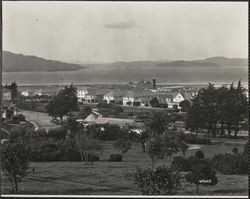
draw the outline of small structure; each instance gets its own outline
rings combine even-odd
[[[5,101],[11,101],[12,100],[12,96],[11,89],[3,88],[2,89],[2,100]]]
[[[110,91],[103,96],[103,101],[104,99],[107,103],[111,103],[113,102],[117,103],[122,102],[123,96],[125,95],[126,91],[122,90],[114,90]]]
[[[132,125],[136,122],[132,119],[127,119],[117,118],[103,117],[102,116],[102,115],[95,113],[92,112],[84,121],[86,123],[91,124],[89,125],[94,124],[108,124],[106,123],[112,124],[116,124],[120,126]]]
[[[26,96],[24,97],[28,97],[30,94],[31,93],[27,90],[23,90],[25,91],[21,91],[21,95]]]

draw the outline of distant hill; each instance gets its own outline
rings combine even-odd
[[[182,60],[180,61],[174,61],[159,63],[158,66],[169,67],[218,67],[220,66],[214,63],[208,62],[204,62],[190,61],[186,61]]]
[[[212,57],[202,60],[195,60],[198,62],[210,62],[216,64],[220,66],[248,66],[248,59],[244,58],[229,58],[217,56],[218,57]]]
[[[65,62],[49,60],[34,56],[29,56],[21,54],[17,54],[6,51],[3,51],[3,60],[2,64],[3,68],[3,72],[13,72],[34,71],[72,71],[80,69],[84,68],[82,66],[78,64],[66,63]]]
[[[248,66],[248,59],[235,58],[217,57],[212,57],[201,60],[174,60],[164,59],[156,61],[147,60],[143,61],[118,62],[109,63],[83,64],[76,64],[50,60],[34,56],[30,56],[19,54],[12,53],[7,51],[3,51],[3,72],[11,72],[34,71],[73,71],[88,68],[92,70],[101,70],[105,69],[112,70],[116,69],[123,70],[135,70],[152,69],[167,67],[215,67]]]

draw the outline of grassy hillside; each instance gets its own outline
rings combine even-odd
[[[3,68],[3,72],[12,72],[33,71],[72,71],[80,69],[84,68],[81,65],[69,63],[58,61],[49,60],[34,56],[28,56],[20,54],[15,54],[7,51],[3,51],[3,65],[2,63]]]

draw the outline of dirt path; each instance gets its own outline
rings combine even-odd
[[[21,114],[25,115],[26,120],[32,123],[35,127],[35,129],[42,128],[43,128],[47,131],[52,128],[57,127],[59,127],[60,126],[56,124],[51,122],[51,117],[46,113],[37,112],[33,111],[23,110],[19,109]]]

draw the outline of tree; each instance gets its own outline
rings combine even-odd
[[[200,101],[202,109],[201,110],[204,116],[205,126],[207,129],[209,134],[211,133],[215,138],[216,134],[216,124],[218,120],[217,108],[217,93],[215,88],[213,84],[209,83],[208,88],[204,89],[205,88],[201,89],[201,90],[198,95],[200,95]]]
[[[228,96],[228,89],[227,87],[223,85],[223,86],[217,89],[217,105],[218,109],[217,107],[218,112],[217,112],[219,120],[218,120],[220,123],[221,124],[220,129],[220,135],[222,138],[225,134],[225,129],[224,127],[226,115],[227,113],[225,112],[227,108],[225,102],[225,101]]]
[[[157,98],[155,97],[150,100],[150,105],[153,107],[159,107],[160,105]]]
[[[179,146],[181,151],[182,151],[184,157],[185,157],[186,151],[187,151],[189,147],[188,146],[184,141],[183,143],[183,140],[179,142]]]
[[[163,159],[165,156],[166,155],[170,157],[175,153],[177,153],[180,149],[179,141],[176,135],[172,134],[163,134],[155,137],[151,137],[146,143],[146,151],[150,157],[151,158],[152,168],[154,168],[157,160],[159,159]]]
[[[234,133],[235,131],[234,136],[236,137],[238,132],[239,132],[240,123],[244,120],[245,117],[247,117],[248,111],[248,107],[247,98],[245,94],[246,89],[243,88],[241,84],[241,81],[239,80],[237,87],[235,90],[235,99],[236,97],[234,108],[233,125]]]
[[[198,131],[204,127],[205,120],[204,115],[202,112],[202,107],[200,102],[200,98],[198,94],[198,96],[192,100],[192,105],[189,109],[187,115],[186,125],[186,129],[191,129],[191,131],[195,131],[196,133],[196,135],[198,135]]]
[[[184,99],[186,100],[181,101],[179,105],[182,109],[183,112],[189,111],[187,110],[189,109],[191,105],[189,101],[190,100]]]
[[[208,186],[208,185],[212,186],[216,184],[217,184],[218,180],[217,179],[215,170],[213,168],[209,159],[196,159],[191,166],[191,172],[190,172],[185,175],[186,180],[192,183],[196,184],[196,193],[198,193],[199,188],[199,184],[200,185]]]
[[[91,163],[93,167],[93,159],[91,158],[94,154],[94,152],[100,151],[104,148],[103,147],[97,140],[95,140],[90,136],[88,136],[86,132],[79,130],[75,135],[75,142],[78,150],[80,154],[82,162],[83,161],[85,161],[85,164]]]
[[[1,161],[3,171],[9,180],[11,184],[14,194],[18,193],[18,183],[28,174],[29,156],[30,152],[30,148],[27,129],[25,129],[21,126],[15,126],[11,131],[9,139],[4,143],[2,151],[2,163]]]
[[[142,145],[143,152],[146,152],[146,143],[150,136],[150,133],[147,131],[142,131],[139,136],[140,141]]]
[[[67,121],[65,125],[63,126],[68,130],[69,130],[70,133],[69,136],[74,137],[74,135],[79,129],[81,127],[74,117],[71,116],[67,118]]]
[[[151,132],[152,136],[157,136],[161,134],[166,130],[170,119],[168,115],[163,112],[154,112],[150,118],[149,117],[149,122],[146,123],[146,125],[149,131]]]
[[[230,138],[233,130],[235,138],[241,127],[241,123],[247,118],[247,98],[245,92],[246,91],[242,86],[239,80],[237,88],[234,87],[233,83],[230,85],[229,90],[226,86],[216,89],[213,84],[209,84],[207,88],[200,89],[198,95],[192,100],[192,104],[188,112],[187,117],[186,128],[189,128],[198,132],[198,129],[201,128],[207,129],[208,134],[213,134],[211,135],[216,136],[217,129],[217,125],[219,122],[220,126],[221,136],[224,136],[225,132],[225,125],[228,131],[228,135]]]
[[[58,117],[62,120],[61,121],[63,120],[63,116],[67,114],[67,113],[71,113],[72,111],[79,110],[79,108],[77,102],[77,91],[76,87],[72,86],[74,85],[72,83],[69,87],[65,86],[65,88],[59,91],[59,93],[51,100],[46,108],[50,116],[54,117]]]

